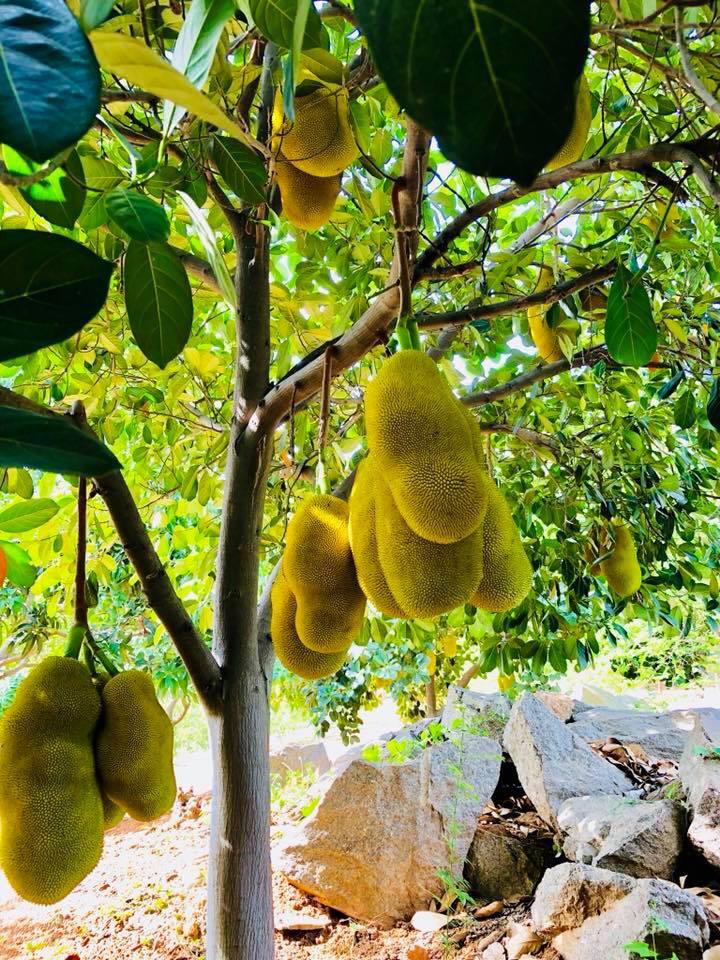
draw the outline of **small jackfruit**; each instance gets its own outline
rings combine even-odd
[[[566,141],[557,153],[545,167],[546,171],[552,171],[561,167],[579,160],[582,156],[587,140],[592,118],[592,101],[589,86],[584,75],[579,79],[576,102],[574,122],[570,133]]]
[[[304,646],[321,653],[336,653],[346,650],[356,638],[361,628],[365,613],[366,599],[358,583],[348,532],[349,510],[347,503],[330,495],[316,495],[304,501],[288,525],[283,566],[286,578],[296,598],[297,608],[295,625],[298,636]]]
[[[102,690],[103,711],[96,735],[96,756],[98,777],[105,795],[128,812],[135,820],[146,821],[155,819],[170,811],[175,799],[176,784],[173,766],[173,725],[157,699],[152,681],[148,675],[138,670],[127,670],[111,678]]]
[[[376,532],[380,565],[393,595],[408,617],[422,619],[437,616],[464,604],[470,599],[483,574],[483,526],[456,543],[444,544],[423,539],[413,532],[403,519],[390,490],[374,460],[374,454],[368,457],[376,492]]]
[[[448,384],[430,357],[418,351],[408,350],[396,354],[385,363],[366,391],[365,414],[369,445],[380,472],[389,486],[400,514],[412,531],[422,538],[439,543],[452,543],[463,539],[478,529],[484,517],[491,482],[475,458],[471,428]]]
[[[317,230],[330,221],[340,192],[342,179],[341,175],[329,177],[315,177],[305,173],[285,160],[281,155],[278,159],[276,171],[283,207],[283,213],[289,222],[300,229],[310,231]]]
[[[64,898],[95,868],[101,854],[103,841],[103,803],[96,778],[92,737],[100,712],[100,701],[86,666],[71,658],[49,657],[36,666],[20,684],[13,701],[0,720],[0,866],[14,890],[25,899],[38,904],[52,904]]]
[[[300,170],[315,177],[327,178],[337,176],[356,160],[359,154],[350,123],[349,100],[347,92],[344,88],[330,89],[322,87],[308,95],[295,97],[295,121],[290,121],[283,117],[282,100],[280,94],[276,97],[273,115],[273,129],[274,133],[272,145],[276,155],[281,152],[288,161]]]
[[[562,359],[563,355],[556,330],[549,325],[547,319],[548,307],[544,305],[536,305],[528,308],[527,314],[530,332],[534,343],[542,360],[549,363]],[[543,292],[553,286],[554,276],[552,269],[543,265],[540,272],[540,276],[535,292]]]
[[[380,564],[376,531],[376,509],[374,471],[367,458],[358,465],[349,501],[349,536],[359,584],[365,595],[377,610],[387,616],[395,618],[406,618],[407,614],[399,605],[395,599],[385,577]]]
[[[286,669],[307,680],[315,680],[330,676],[337,672],[345,661],[347,650],[327,654],[319,653],[304,646],[299,639],[295,626],[297,607],[296,599],[284,574],[284,561],[273,584],[271,595],[272,614],[271,619],[271,634],[276,655]]]
[[[508,504],[500,490],[493,486],[483,527],[483,577],[469,603],[489,612],[503,612],[511,609],[521,602],[530,591],[532,580],[532,569]]]
[[[125,811],[107,796],[103,796],[103,806],[104,828],[106,831],[111,829],[122,821],[125,815]]]
[[[612,590],[621,597],[628,597],[634,593],[640,588],[642,580],[641,570],[637,557],[635,544],[631,533],[628,527],[622,524],[613,523],[615,540],[614,547],[611,555],[600,564],[600,571],[605,577]]]

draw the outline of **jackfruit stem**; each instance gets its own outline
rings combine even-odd
[[[400,350],[421,350],[421,345],[418,326],[415,321],[407,318],[401,318],[396,325],[395,334],[398,344]]]
[[[83,624],[75,623],[69,633],[64,655],[65,657],[77,660],[79,657],[82,645],[85,638],[86,628]]]
[[[105,652],[95,639],[89,629],[85,629],[85,639],[87,647],[91,651],[93,656],[111,677],[117,675],[120,671],[111,658]]]

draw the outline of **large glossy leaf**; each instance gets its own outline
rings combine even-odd
[[[80,9],[80,21],[83,27],[86,31],[90,31],[107,19],[116,0],[81,0]]]
[[[37,577],[37,569],[32,563],[29,555],[26,550],[14,543],[0,540],[0,548],[4,554],[7,566],[7,580],[19,587],[28,588],[32,586]]]
[[[13,534],[23,533],[42,526],[56,515],[59,509],[58,505],[53,499],[39,498],[18,502],[0,512],[0,531]]]
[[[0,6],[0,141],[11,146],[37,162],[43,162],[75,143],[90,127],[100,107],[100,72],[93,52],[81,28],[63,0],[5,0]]]
[[[609,354],[618,363],[629,366],[641,366],[648,363],[657,349],[658,341],[657,329],[653,316],[650,301],[641,275],[632,273],[620,263],[612,285],[608,300],[605,333],[606,342]]]
[[[675,404],[674,411],[675,423],[682,429],[688,429],[694,425],[697,419],[696,402],[694,395],[689,388],[678,398]]]
[[[191,288],[183,265],[168,245],[160,243],[146,244],[131,240],[125,258],[125,300],[131,329],[140,348],[148,359],[163,368],[182,351],[190,336],[193,313]]]
[[[35,211],[51,223],[69,229],[73,227],[83,208],[86,192],[83,167],[77,152],[73,150],[65,163],[42,180],[20,190],[22,194]],[[11,148],[5,147],[4,152],[6,165],[11,174],[26,175],[34,173],[39,169],[38,165],[28,160]]]
[[[266,38],[286,49],[293,50],[296,17],[302,0],[245,0],[245,6],[257,27]],[[326,47],[325,31],[317,11],[311,6],[308,10],[304,33],[303,48]]]
[[[100,442],[74,425],[71,421],[58,416],[46,416],[22,410],[0,406],[0,467],[26,467],[55,473],[99,476],[120,468],[120,464],[112,453]]]
[[[45,346],[63,341],[78,331],[97,314],[106,301],[113,265],[71,239],[55,234],[24,230],[0,231],[0,361],[19,357]]]
[[[227,21],[235,12],[235,0],[194,0],[176,42],[172,57],[173,67],[186,76],[192,85],[199,89],[205,84],[211,68],[218,42]],[[186,112],[183,108],[175,106],[171,101],[166,101],[163,110],[163,134],[167,137],[175,128]]]
[[[235,195],[240,199],[253,204],[262,203],[265,198],[267,174],[263,161],[255,151],[238,142],[226,137],[214,136],[212,143],[212,156],[220,174]]]
[[[223,110],[189,82],[186,78],[139,39],[122,34],[95,30],[90,36],[96,56],[104,69],[140,88],[187,109],[190,113],[227,132],[240,141],[253,142],[240,126],[226,115]]]
[[[162,206],[151,199],[135,191],[116,188],[105,197],[105,205],[110,218],[132,239],[144,242],[161,242],[167,239],[170,233],[170,224],[166,212]]]
[[[566,141],[573,123],[577,80],[581,73],[589,48],[590,0],[474,0],[356,0],[355,9],[378,70],[396,99],[418,123],[433,132],[447,158],[474,174],[516,179],[524,185],[530,182]]]

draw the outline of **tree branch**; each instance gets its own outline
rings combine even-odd
[[[171,249],[181,261],[189,274],[199,280],[211,291],[221,297],[225,296],[224,295],[219,285],[211,264],[202,258],[190,252],[171,245]]]
[[[684,73],[689,83],[700,98],[713,113],[720,117],[720,103],[706,87],[696,72],[692,64],[688,47],[683,32],[685,27],[680,9],[676,7],[674,13],[676,38],[681,61]]]
[[[560,444],[552,437],[521,426],[515,426],[505,423],[477,423],[481,433],[486,434],[502,433],[516,437],[520,440],[533,446],[538,446],[547,449],[557,458],[560,453]]]
[[[211,710],[216,703],[220,690],[220,671],[217,663],[197,631],[175,590],[151,542],[132,495],[121,473],[115,472],[93,480],[95,488],[106,504],[121,542],[140,580],[150,606],[163,624],[183,660],[200,699]],[[21,396],[6,388],[0,387],[0,405],[27,410],[46,416],[63,416]]]

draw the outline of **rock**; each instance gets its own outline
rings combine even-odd
[[[588,960],[595,957],[604,960],[628,960],[627,944],[635,942],[646,944],[658,960],[675,957],[679,960],[701,960],[704,947],[709,938],[709,929],[703,904],[698,897],[667,881],[652,879],[634,880],[635,887],[628,895],[617,901],[602,914],[590,917],[578,928],[561,933],[553,941],[553,946],[564,960]]]
[[[720,711],[709,708],[698,710],[677,710],[664,713],[654,713],[635,710],[622,710],[596,707],[581,714],[578,719],[569,725],[570,730],[587,741],[603,740],[611,736],[623,743],[638,743],[650,757],[680,761],[697,717],[720,717]]]
[[[386,927],[427,907],[433,897],[441,895],[443,888],[439,870],[461,874],[479,816],[498,784],[502,750],[495,740],[465,734],[461,746],[449,740],[431,746],[404,763],[372,762],[356,759],[323,786],[319,802],[312,814],[285,835],[275,850],[274,864],[293,884],[332,908],[356,918]]]
[[[715,946],[706,951],[703,955],[703,960],[720,960],[720,946]]]
[[[605,794],[623,794],[633,789],[633,785],[621,771],[592,751],[584,741],[571,732],[572,725],[566,725],[533,696],[525,692],[514,704],[504,735],[504,745],[515,765],[520,782],[541,817],[550,825],[557,826],[557,816],[563,802],[573,796]]]
[[[570,798],[562,805],[558,817],[559,829],[565,834],[564,853],[572,860],[636,877],[658,877],[670,880],[674,875],[677,861],[683,847],[685,818],[681,805],[671,800],[641,801],[611,795],[607,796]]]
[[[566,723],[573,719],[575,701],[571,697],[552,691],[537,691],[535,695],[545,706],[561,720]]]
[[[680,779],[686,791],[691,814],[691,821],[687,837],[693,850],[715,868],[720,868],[720,718],[720,712],[716,711],[716,715],[707,713],[699,714],[686,746],[679,768]]]
[[[510,713],[510,702],[502,693],[483,694],[453,685],[449,687],[441,719],[442,725],[451,731],[460,725],[476,735],[491,737],[501,740],[503,731]]]
[[[482,956],[482,960],[507,960],[507,956],[504,947],[498,942],[496,942],[487,947],[483,952]]]
[[[271,751],[270,758],[270,772],[284,781],[287,777],[288,773],[304,769],[315,769],[317,776],[321,776],[329,770],[331,766],[324,743],[320,742],[312,743],[294,743],[288,744],[276,751]]]
[[[359,759],[365,759],[366,752],[375,746],[380,747],[383,757],[387,752],[387,745],[392,741],[407,741],[412,740],[417,741],[417,748],[419,753],[423,748],[423,744],[420,739],[425,731],[431,724],[440,722],[435,718],[424,718],[399,729],[384,733],[376,740],[366,743],[357,744],[344,752],[336,759],[333,765],[336,772],[343,770],[353,761]]]
[[[483,824],[478,827],[470,848],[465,868],[465,876],[473,895],[484,901],[512,901],[531,896],[545,871],[554,859],[552,839],[544,837],[519,837],[503,831],[501,827],[494,828]]]
[[[564,863],[547,871],[537,889],[531,912],[534,927],[541,934],[549,938],[582,925],[589,918],[601,914],[630,893],[638,881],[625,875],[581,864]]]

